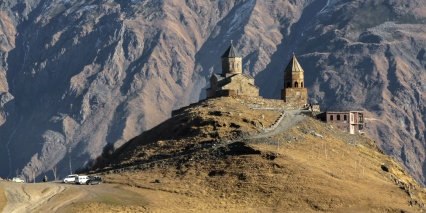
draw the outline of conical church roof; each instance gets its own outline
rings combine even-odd
[[[221,57],[222,58],[232,58],[241,57],[240,55],[235,49],[232,42],[231,41],[231,45],[229,47]]]
[[[284,71],[285,73],[290,72],[304,72],[304,71],[301,66],[297,60],[295,55],[293,55],[292,59],[290,61]]]

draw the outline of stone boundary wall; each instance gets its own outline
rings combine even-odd
[[[276,99],[266,99],[260,96],[251,96],[237,95],[233,95],[229,97],[231,97],[238,100],[245,106],[251,109],[256,110],[272,110],[281,111],[288,110],[301,109],[301,107],[296,104],[292,103],[287,103],[282,100]],[[177,115],[180,114],[187,109],[196,105],[202,101],[203,100],[199,101],[200,102],[189,104],[191,105],[175,110],[173,110],[171,114],[172,117]]]
[[[234,97],[235,98],[241,102],[242,104],[251,109],[266,110],[279,110],[277,111],[290,110],[301,108],[293,104],[284,102],[283,100],[273,99],[266,99],[260,96],[240,96],[242,95]]]
[[[284,118],[285,114],[286,113],[282,112],[278,119],[269,127],[267,128],[263,128],[264,131],[267,132],[271,131],[277,128],[283,118]]]
[[[273,124],[266,128],[262,128],[263,132],[269,132],[276,129],[284,117],[286,115],[285,110],[291,110],[300,109],[302,108],[294,104],[284,102],[283,100],[271,99],[264,99],[263,97],[257,96],[256,97],[250,96],[237,96],[239,97],[234,97],[238,100],[244,105],[249,108],[255,110],[268,110],[281,111],[281,113],[279,117],[273,122]]]

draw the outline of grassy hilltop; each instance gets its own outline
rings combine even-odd
[[[363,135],[349,135],[329,125],[302,114],[296,110],[288,110],[283,114],[277,110],[256,109],[241,100],[232,98],[220,98],[200,102],[184,109],[171,118],[154,128],[139,135],[114,152],[98,158],[92,172],[102,175],[107,184],[91,186],[56,183],[16,183],[0,181],[0,186],[11,198],[6,206],[4,193],[0,190],[0,208],[5,211],[48,212],[309,212],[415,212],[423,210],[425,192],[396,161],[379,150],[374,141]]]
[[[109,182],[126,185],[148,193],[153,202],[148,209],[154,209],[162,211],[177,211],[190,210],[195,212],[206,211],[221,212],[225,211],[238,212],[276,212],[289,211],[304,212],[308,211],[357,212],[364,211],[383,212],[416,211],[423,207],[424,191],[395,160],[381,152],[373,141],[366,136],[356,135],[349,135],[329,125],[306,116],[300,123],[283,128],[285,123],[297,119],[290,114],[285,115],[281,125],[269,134],[263,133],[263,129],[273,124],[281,114],[276,111],[250,109],[239,100],[231,98],[221,98],[201,102],[184,110],[167,121],[135,138],[116,151],[108,160],[104,161],[98,172],[102,172]]]

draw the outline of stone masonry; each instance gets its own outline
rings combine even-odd
[[[288,103],[292,103],[301,107],[306,105],[308,100],[308,91],[304,84],[304,71],[301,66],[297,60],[294,54],[292,58],[287,66],[284,71],[284,89],[282,89],[281,98],[284,102]]]
[[[222,61],[222,74],[213,74],[210,80],[210,85],[211,87],[206,90],[207,94],[207,98],[211,98],[225,96],[235,96],[239,95],[250,96],[259,96],[259,88],[254,85],[254,78],[248,75],[243,74],[242,67],[242,58],[235,49],[232,42],[230,46],[227,50],[221,57]]]

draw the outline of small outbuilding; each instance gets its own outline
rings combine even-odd
[[[362,111],[326,111],[316,116],[320,119],[320,120],[333,125],[334,126],[350,134],[359,134],[364,133],[364,125],[365,127],[364,118],[364,112]]]

